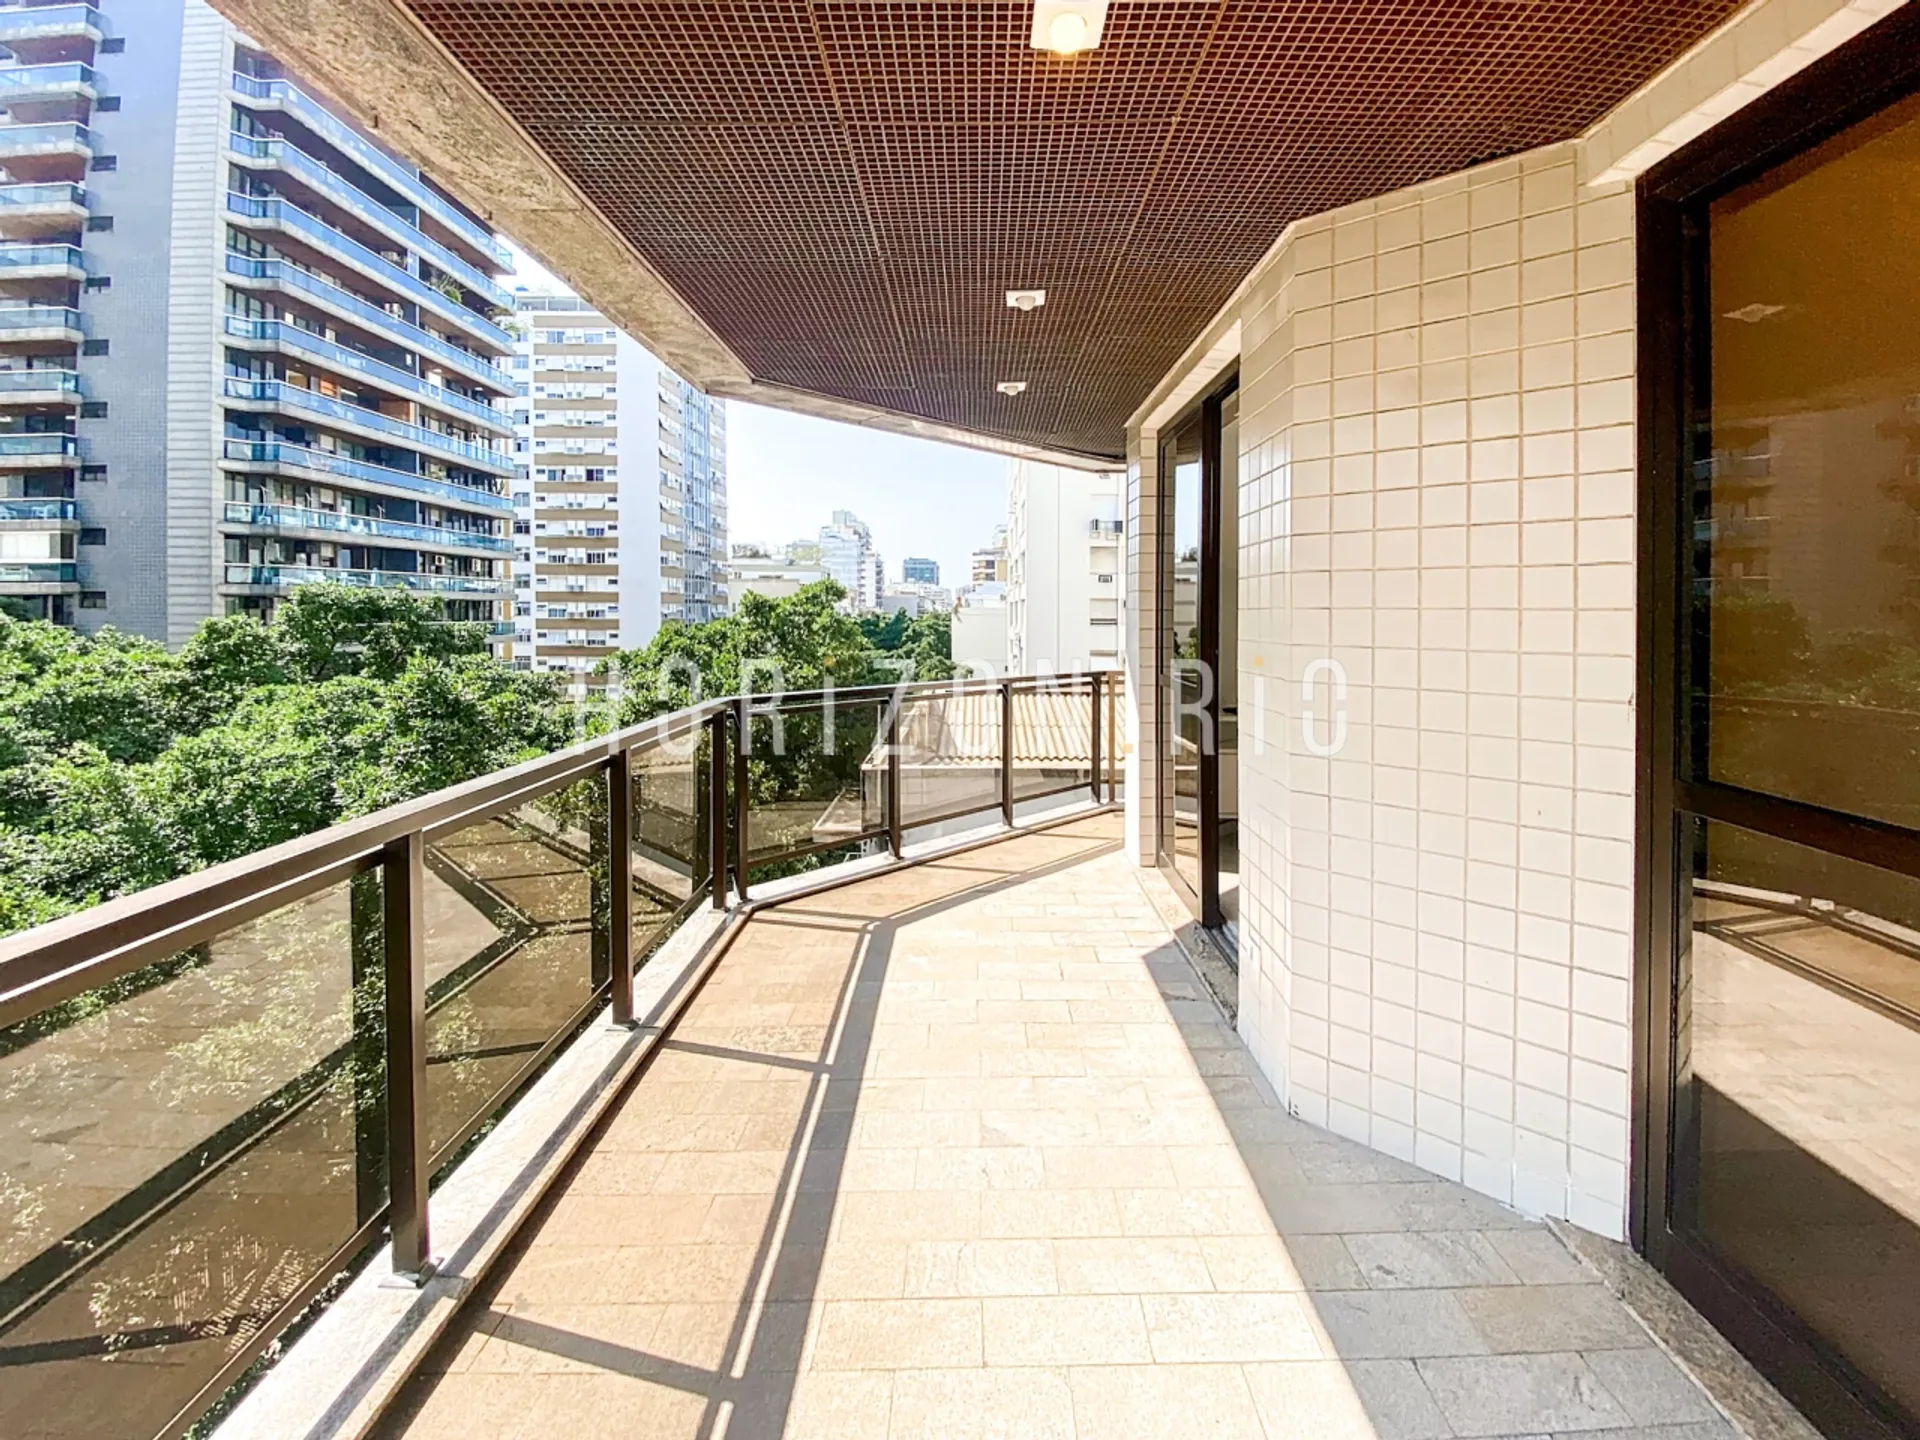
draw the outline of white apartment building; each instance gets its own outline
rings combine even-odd
[[[569,295],[521,295],[517,307],[521,332],[513,362],[521,396],[516,414],[522,467],[515,491],[514,630],[512,656],[523,668],[567,672],[573,693],[584,694],[609,652],[645,646],[669,620],[698,623],[727,613],[725,406],[692,387],[580,298]]]
[[[844,606],[853,613],[870,612],[879,609],[884,582],[884,568],[881,556],[873,547],[870,529],[849,510],[832,511],[831,523],[819,531],[820,560],[826,571],[848,591]]]
[[[1119,517],[1125,478],[1121,473],[1099,473],[1018,459],[1009,464],[1009,516],[1005,540],[1008,665],[1017,673],[1117,668],[1121,654],[1122,523]]]

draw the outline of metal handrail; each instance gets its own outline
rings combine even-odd
[[[669,926],[699,905],[746,907],[752,867],[861,843],[884,842],[896,863],[904,863],[903,832],[944,817],[906,817],[900,776],[900,715],[908,703],[946,697],[998,697],[1004,717],[1018,694],[1051,692],[1089,698],[1089,778],[1019,797],[1026,800],[1087,788],[1095,802],[1112,798],[1110,746],[1115,688],[1096,675],[870,685],[782,694],[740,694],[700,703],[0,939],[0,1028],[10,1025],[352,880],[354,954],[385,973],[365,1022],[375,1045],[384,1105],[369,1134],[386,1178],[383,1202],[363,1211],[342,1249],[314,1270],[334,1273],[388,1224],[394,1272],[419,1284],[430,1270],[429,1182],[603,1003],[618,1026],[634,1020],[636,846],[638,757],[671,746],[670,759],[699,767],[698,745],[707,744],[705,794],[690,811],[668,810],[695,846],[689,893],[675,893]],[[429,846],[584,781],[603,787],[576,841],[590,883],[593,980],[519,1064],[446,1136],[429,1133],[428,1014],[453,991],[427,982]],[[844,706],[879,705],[874,734],[887,742],[884,822],[772,856],[752,856],[749,767],[753,718]],[[178,1421],[213,1405],[228,1383],[280,1336],[319,1289],[311,1275],[279,1298],[277,1310],[222,1357]],[[243,1134],[202,1168],[212,1174],[252,1142]],[[134,1234],[158,1215],[145,1212],[121,1224],[120,1236]],[[1010,725],[1000,767],[1011,769]],[[59,1272],[47,1285],[69,1283],[76,1270]],[[377,892],[362,884],[378,871]]]

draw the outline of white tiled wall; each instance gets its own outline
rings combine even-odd
[[[1633,268],[1631,194],[1578,187],[1574,145],[1531,153],[1300,223],[1249,291],[1241,308],[1242,1032],[1301,1116],[1520,1206],[1618,1236],[1624,1231],[1629,1106],[1633,736]]]

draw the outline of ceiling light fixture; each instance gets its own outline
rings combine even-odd
[[[1009,397],[1018,396],[1028,388],[1027,381],[1003,381],[997,383],[996,388],[999,393]]]
[[[1005,292],[1006,305],[1026,313],[1045,305],[1046,300],[1046,289],[1031,289],[1029,290],[1009,290]]]
[[[1781,305],[1762,302],[1755,302],[1724,313],[1726,318],[1749,324],[1756,324],[1772,316],[1783,312],[1787,307]]]
[[[1035,0],[1030,42],[1032,47],[1062,55],[1071,55],[1096,48],[1100,43],[1108,6],[1106,0]]]

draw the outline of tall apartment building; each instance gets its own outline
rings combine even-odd
[[[975,586],[1005,581],[1007,577],[1007,527],[996,526],[991,544],[975,549],[970,558],[970,584]]]
[[[513,302],[496,278],[510,268],[509,253],[479,219],[325,106],[200,0],[0,7],[0,104],[0,594],[28,613],[91,629],[107,624],[177,643],[209,614],[266,612],[295,585],[317,577],[443,596],[455,617],[500,622],[508,593],[511,415],[496,403],[514,388],[501,363],[512,342],[495,318]]]
[[[855,613],[871,612],[879,608],[885,578],[882,558],[874,548],[869,528],[850,511],[836,510],[831,513],[831,523],[819,532],[820,559],[826,570],[848,592],[844,607]]]
[[[938,562],[932,559],[919,557],[907,557],[902,564],[902,581],[937,586],[940,582],[940,571]]]
[[[511,657],[524,668],[567,672],[575,694],[591,688],[594,668],[613,650],[645,646],[667,620],[697,623],[728,613],[725,408],[660,364],[646,349],[576,295],[521,295],[517,303],[520,337],[512,360],[523,394],[516,411],[522,469],[515,488],[514,633]]]
[[[1009,462],[1009,518],[1004,541],[1009,665],[1015,672],[1108,669],[1119,665],[1122,525],[1119,515],[1125,476],[1021,460]]]

